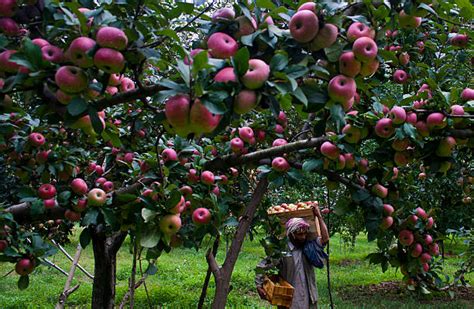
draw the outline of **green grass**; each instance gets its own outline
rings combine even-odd
[[[359,235],[354,250],[344,246],[338,236],[331,238],[331,277],[334,301],[338,308],[411,308],[468,308],[468,302],[464,300],[442,301],[416,298],[403,294],[391,294],[387,296],[383,292],[367,294],[356,291],[356,286],[364,286],[363,291],[370,285],[388,281],[400,281],[402,276],[392,268],[383,274],[379,266],[371,265],[363,259],[367,254],[375,250],[376,243],[368,243],[364,235]],[[190,249],[177,249],[159,258],[157,274],[147,279],[147,285],[152,305],[167,308],[196,307],[207,268],[204,256],[206,249],[198,252]],[[67,278],[56,270],[40,266],[30,278],[30,287],[24,291],[19,291],[16,286],[17,276],[14,272],[0,280],[0,308],[25,308],[25,306],[51,308],[56,302]],[[270,306],[258,298],[254,285],[254,267],[264,256],[263,249],[256,240],[252,242],[246,240],[233,274],[232,283],[233,289],[229,296],[228,307],[250,307],[261,308]],[[117,303],[121,300],[127,289],[132,260],[128,240],[119,252],[117,270]],[[90,303],[92,282],[77,269],[73,285],[80,283],[81,287],[68,298],[68,306],[88,308]],[[328,308],[329,304],[326,276],[326,270],[317,270],[316,274],[320,299],[320,307]],[[93,255],[91,245],[84,250],[79,263],[93,273]],[[138,308],[146,308],[148,303],[143,285],[136,292],[136,304]],[[68,272],[70,264],[64,255],[59,253],[50,259]],[[454,255],[445,262],[445,272],[452,275],[460,258]],[[447,244],[447,250],[456,254],[463,250],[462,242]],[[73,243],[65,247],[73,256],[77,242],[78,233],[74,233]],[[0,267],[0,275],[7,274],[12,268],[12,264],[2,263]],[[205,305],[211,304],[214,289],[212,279]],[[225,244],[222,244],[217,257],[218,263],[223,261]],[[473,281],[474,277],[471,273],[466,279]],[[405,293],[402,287],[399,293]]]

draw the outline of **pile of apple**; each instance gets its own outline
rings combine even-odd
[[[289,212],[293,211],[310,209],[314,207],[318,207],[319,203],[316,201],[308,201],[304,202],[299,202],[295,204],[294,203],[286,204],[288,203],[283,203],[280,205],[273,206],[267,209],[267,213],[270,215],[280,213]]]

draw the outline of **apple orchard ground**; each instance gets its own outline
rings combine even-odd
[[[365,235],[359,235],[354,250],[344,245],[338,236],[331,237],[331,275],[334,303],[339,308],[471,308],[474,303],[474,292],[472,288],[460,288],[452,301],[447,295],[434,295],[416,298],[409,295],[398,284],[402,277],[399,271],[390,268],[385,274],[381,272],[380,266],[371,265],[363,258],[369,253],[375,250],[376,244],[367,242]],[[151,302],[154,307],[175,308],[195,308],[199,297],[207,266],[204,257],[205,250],[197,252],[191,249],[177,249],[159,258],[157,274],[147,279],[147,287],[149,291]],[[53,269],[41,266],[30,279],[30,287],[24,291],[19,291],[16,286],[18,276],[12,273],[0,280],[0,308],[24,308],[30,306],[52,308],[63,289],[66,277]],[[262,308],[270,306],[259,299],[254,287],[254,267],[265,254],[257,241],[262,237],[257,235],[255,241],[246,240],[233,275],[233,290],[229,297],[229,307]],[[127,240],[118,255],[117,278],[117,300],[119,304],[127,288],[128,280],[131,270],[132,259],[129,250],[129,243]],[[68,305],[83,308],[89,308],[92,285],[87,277],[77,270],[73,285],[80,283],[80,288],[68,298]],[[446,250],[449,254],[445,263],[445,270],[451,277],[461,259],[457,256],[463,249],[462,239],[455,242],[447,243]],[[325,270],[316,270],[321,308],[329,308],[329,300]],[[89,245],[81,256],[80,262],[89,272],[93,272],[93,253]],[[148,308],[145,291],[142,285],[136,292],[136,308]],[[64,255],[60,253],[50,258],[67,272],[71,264]],[[73,243],[65,247],[73,256],[79,233],[75,232],[72,238]],[[0,273],[1,277],[12,269],[13,264],[1,263]],[[205,307],[209,307],[213,293],[212,281]],[[224,242],[218,255],[218,261],[222,263]],[[473,281],[474,274],[467,274],[466,279]]]

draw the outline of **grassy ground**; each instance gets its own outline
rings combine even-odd
[[[337,236],[331,238],[331,275],[334,303],[339,308],[472,308],[472,290],[463,291],[468,296],[458,297],[451,301],[445,297],[415,298],[405,294],[404,289],[399,289],[396,283],[379,284],[383,282],[399,281],[402,276],[393,269],[389,269],[386,273],[382,273],[379,266],[370,265],[363,258],[375,249],[375,243],[368,243],[365,236],[361,235],[357,240],[355,249],[346,248]],[[205,250],[198,252],[187,249],[177,249],[159,258],[157,274],[147,279],[147,286],[153,307],[172,308],[181,308],[196,307],[207,266],[204,257]],[[15,308],[36,307],[52,308],[63,288],[66,278],[56,270],[45,267],[39,267],[31,278],[29,289],[20,292],[16,286],[17,276],[13,273],[0,280],[0,308]],[[259,299],[254,287],[254,267],[265,254],[257,241],[246,241],[234,271],[232,282],[233,289],[229,296],[229,307],[240,307],[269,308],[268,304]],[[119,253],[117,271],[117,303],[121,300],[126,290],[131,268],[131,258],[127,241]],[[76,272],[76,277],[73,284],[81,283],[80,288],[68,298],[68,305],[83,308],[89,308],[92,285],[90,280],[80,272]],[[317,270],[317,280],[321,307],[329,308],[329,297],[325,270]],[[83,253],[79,263],[93,273],[93,255],[90,245]],[[147,308],[147,300],[144,288],[140,287],[136,293],[136,303],[138,308]],[[454,255],[445,262],[445,273],[453,274],[460,259]],[[60,253],[50,259],[66,270],[69,270],[70,262]],[[447,249],[455,254],[462,250],[462,244],[448,244]],[[2,263],[0,267],[0,275],[6,274],[13,265]],[[73,256],[78,235],[76,232],[74,242],[65,247]],[[206,304],[209,305],[213,294],[213,283],[211,283]],[[222,262],[223,250],[218,253],[218,261]],[[472,280],[474,276],[471,274],[466,278]]]

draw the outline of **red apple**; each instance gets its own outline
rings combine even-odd
[[[420,259],[420,261],[422,264],[427,263],[432,260],[430,259],[432,258],[430,254],[426,253],[422,253],[424,254],[421,254]]]
[[[20,29],[16,21],[11,18],[7,17],[0,17],[0,32],[1,32],[6,36],[15,36],[19,35],[20,31]]]
[[[290,166],[286,159],[282,157],[277,157],[272,160],[272,167],[275,171],[280,172],[285,172],[289,170],[290,168]]]
[[[338,159],[340,152],[339,148],[335,145],[328,141],[326,141],[321,145],[320,150],[323,155],[332,160],[334,160]]]
[[[426,120],[426,123],[429,130],[442,129],[447,126],[446,118],[443,114],[438,112],[434,112],[434,113],[429,114]]]
[[[174,214],[179,214],[183,212],[185,210],[186,206],[186,202],[184,197],[182,195],[178,203],[172,208],[169,211]]]
[[[373,39],[375,38],[375,31],[366,25],[360,22],[355,22],[350,25],[347,31],[347,39],[351,42],[353,42],[362,37],[367,37]]]
[[[339,31],[336,25],[328,23],[325,23],[319,30],[316,36],[310,43],[310,49],[313,51],[317,51],[331,46],[336,42]]]
[[[465,88],[461,93],[461,99],[465,101],[474,100],[474,89],[469,88]]]
[[[40,133],[33,132],[28,136],[28,140],[29,142],[32,146],[39,147],[45,144],[46,140],[42,134]]]
[[[85,211],[87,207],[87,199],[82,199],[82,198],[78,200],[76,204],[73,205],[73,209],[77,212],[80,212],[78,213]]]
[[[251,140],[254,139],[254,133],[252,128],[248,127],[241,127],[243,128],[239,128],[238,131],[240,138],[245,142],[250,143]]]
[[[171,125],[178,135],[183,136],[188,135],[189,131],[189,123],[190,101],[189,96],[184,94],[180,94],[171,97],[166,101],[165,108],[165,113],[168,123]]]
[[[235,82],[237,82],[238,81],[233,67],[226,67],[217,72],[217,73],[214,78],[214,81],[222,83]]]
[[[64,54],[62,50],[58,47],[51,45],[47,45],[43,47],[42,46],[41,51],[43,60],[48,61],[55,63],[61,63],[64,59]]]
[[[80,221],[81,217],[81,213],[73,211],[74,210],[67,209],[65,212],[64,217],[70,221],[75,222]]]
[[[88,191],[88,187],[86,182],[81,178],[75,178],[71,183],[71,185],[70,185],[73,192],[80,195],[85,195]]]
[[[194,133],[199,134],[206,133],[210,133],[216,129],[222,117],[223,116],[211,112],[205,107],[199,99],[196,99],[193,104],[191,108],[189,116],[190,122],[191,127]]]
[[[89,68],[94,65],[93,61],[93,57],[88,53],[95,47],[96,43],[93,39],[86,37],[79,37],[74,39],[69,46],[68,50],[66,51],[66,55],[71,62],[78,66],[82,68]]]
[[[331,79],[328,86],[328,90],[330,98],[337,102],[346,102],[353,98],[356,92],[356,84],[353,78],[347,77],[343,75],[338,75]]]
[[[105,192],[101,189],[97,188],[93,188],[95,189],[90,190],[87,196],[87,199],[88,205],[93,206],[101,206],[105,204],[107,200],[107,196]]]
[[[353,45],[353,46],[352,50],[357,60],[364,62],[367,62],[373,60],[377,55],[378,49],[377,45],[374,41],[374,40],[368,37],[361,37],[357,39],[356,39]]]
[[[403,70],[399,69],[395,71],[393,75],[393,81],[398,84],[404,84],[408,81],[409,75]]]
[[[377,136],[384,138],[388,138],[393,134],[395,130],[392,125],[393,121],[389,118],[382,118],[377,121],[374,130]]]
[[[107,181],[102,184],[102,187],[105,192],[109,192],[113,191],[114,187],[114,183],[111,181]]]
[[[441,139],[436,150],[436,155],[440,157],[450,157],[456,145],[456,139],[450,136],[448,136]]]
[[[359,142],[361,137],[361,131],[359,128],[355,127],[350,124],[346,124],[342,130],[342,132],[344,135],[344,140],[349,143],[354,143],[354,144]]]
[[[381,198],[386,198],[388,194],[388,189],[380,184],[374,184],[372,188],[372,192],[377,196]]]
[[[231,149],[233,152],[238,154],[241,153],[244,148],[244,143],[241,138],[235,137],[237,138],[233,138],[230,142],[230,145]]]
[[[83,70],[78,67],[72,66],[63,66],[58,69],[55,75],[55,81],[57,86],[63,91],[67,93],[78,93],[83,91],[87,88],[88,84],[88,80],[86,75]]]
[[[109,48],[99,48],[94,55],[93,61],[95,66],[103,71],[107,73],[120,73],[124,69],[125,65],[125,59],[122,53],[116,50]]]
[[[52,199],[47,199],[43,200],[43,204],[45,209],[51,209],[55,207],[57,203],[55,198],[50,198]]]
[[[411,250],[411,251],[410,255],[415,258],[419,257],[421,254],[423,250],[423,248],[421,244],[420,243],[416,243]]]
[[[393,206],[389,204],[383,204],[383,209],[384,215],[389,216],[391,216],[393,214],[394,210]]]
[[[258,97],[256,92],[252,90],[243,89],[235,96],[234,100],[233,109],[236,114],[244,114],[250,111],[254,108],[255,108],[258,102]]]
[[[405,246],[409,246],[413,243],[414,239],[414,237],[413,233],[409,230],[402,230],[399,234],[399,240],[401,244]]]
[[[215,180],[214,174],[212,172],[208,171],[203,171],[201,175],[201,182],[207,185],[211,185],[214,184]]]
[[[33,271],[35,267],[35,261],[28,258],[22,258],[16,263],[15,267],[15,271],[21,276],[25,276],[33,272]]]
[[[272,147],[276,147],[288,144],[288,143],[285,139],[281,138],[277,138],[279,139],[275,139],[272,144]]]
[[[380,227],[384,230],[388,229],[389,228],[393,225],[394,220],[393,217],[389,216],[382,218],[382,222]]]
[[[401,124],[405,122],[406,118],[406,114],[405,110],[401,107],[397,106],[393,106],[388,115],[391,118],[393,122],[393,124]]]
[[[106,47],[111,48],[118,50],[122,50],[126,48],[128,43],[128,39],[124,31],[118,28],[112,27],[103,27],[99,29],[96,35],[96,40],[98,45],[102,47]]]
[[[259,59],[249,59],[249,67],[247,71],[242,78],[242,82],[246,88],[254,90],[262,87],[268,79],[270,74],[270,66],[263,61]]]
[[[44,200],[51,199],[55,197],[57,192],[55,186],[51,184],[44,184],[40,186],[38,190],[38,195],[40,198]]]
[[[192,221],[196,224],[198,225],[203,224],[208,224],[211,220],[211,215],[210,211],[206,208],[201,207],[194,210],[192,216]]]
[[[430,216],[427,220],[426,227],[425,225],[426,229],[431,229],[433,227],[434,223],[434,219],[431,217]]]
[[[319,30],[319,22],[318,18],[314,12],[307,10],[302,10],[294,14],[290,20],[289,26],[290,32],[295,41],[302,43],[307,43],[315,38]]]
[[[163,150],[161,156],[163,160],[163,162],[177,161],[178,159],[178,158],[177,154],[175,150],[170,148],[167,148]]]
[[[125,77],[121,79],[120,84],[120,91],[123,92],[127,92],[131,91],[135,89],[135,84],[132,79],[128,78],[129,77]]]
[[[234,38],[222,32],[216,32],[211,35],[208,39],[207,43],[209,51],[214,58],[226,59],[234,56],[238,49],[238,45]]]
[[[17,1],[15,0],[0,0],[0,16],[8,17],[12,17],[14,15],[17,5]]]
[[[232,8],[224,7],[225,8],[221,8],[215,11],[212,16],[212,21],[217,22],[215,21],[224,20],[233,20],[235,17],[235,13],[233,9]]]
[[[353,78],[354,77],[360,73],[361,69],[361,64],[358,60],[357,61],[353,52],[343,52],[339,58],[339,70],[342,74]]]

